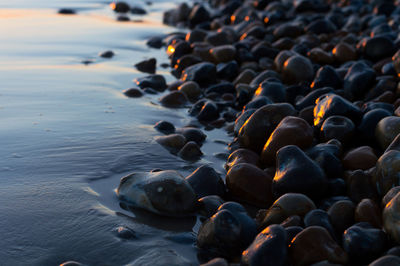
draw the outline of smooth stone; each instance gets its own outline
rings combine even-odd
[[[349,258],[349,262],[354,262],[358,264],[366,264],[372,261],[383,253],[386,248],[387,242],[387,235],[380,229],[374,228],[368,223],[357,223],[346,230],[343,235],[343,248],[347,253]]]
[[[177,216],[191,214],[194,212],[197,207],[197,198],[195,192],[187,181],[176,171],[168,170],[166,171],[162,171],[150,173],[132,173],[122,178],[117,191],[117,195],[120,200],[131,204],[135,207],[144,209],[154,213],[170,216]]]
[[[341,42],[335,46],[332,51],[332,53],[336,61],[340,63],[344,63],[348,61],[352,61],[357,59],[357,54],[355,48],[349,44],[347,43]]]
[[[111,58],[115,55],[113,51],[109,50],[107,51],[105,51],[99,54],[100,57],[107,58]]]
[[[400,152],[398,151],[392,150],[385,153],[379,158],[377,162],[375,171],[374,182],[377,188],[378,194],[382,196],[386,194],[391,188],[400,185]]]
[[[279,103],[277,104],[269,104],[260,108],[253,114],[252,114],[241,128],[238,137],[239,141],[243,147],[250,149],[258,153],[261,151],[265,143],[268,139],[271,133],[284,117],[291,115],[296,115],[296,111],[291,104],[283,103]]]
[[[390,255],[385,255],[387,256],[383,256],[377,259],[370,264],[368,265],[371,266],[396,266],[400,265],[400,259],[398,256]]]
[[[244,209],[241,209],[234,206],[230,206],[229,201],[220,207],[218,212],[207,220],[200,226],[197,237],[197,245],[200,250],[208,251],[213,258],[218,257],[230,258],[240,256],[241,252],[249,245],[250,245],[257,233],[257,228],[255,223],[247,214]]]
[[[299,55],[294,55],[286,60],[283,66],[282,73],[283,80],[287,83],[291,84],[296,83],[298,83],[302,81],[311,81],[314,77],[314,70],[311,61],[307,58],[303,56]]]
[[[185,178],[192,187],[196,193],[199,198],[211,195],[216,195],[222,197],[225,195],[225,190],[226,190],[224,182],[221,178],[219,174],[211,167],[207,165],[202,165],[193,172]]]
[[[176,133],[182,134],[186,139],[188,141],[193,141],[197,143],[198,145],[202,145],[205,140],[207,136],[207,135],[203,133],[203,131],[197,128],[193,127],[186,127],[182,128],[176,129]]]
[[[390,144],[385,151],[386,152],[390,151],[391,150],[395,150],[400,151],[400,134],[398,134],[393,140]]]
[[[154,74],[152,75],[151,75],[135,79],[134,81],[138,87],[139,86],[142,89],[149,87],[158,91],[164,91],[167,87],[165,78],[162,75]]]
[[[202,62],[204,63],[198,63],[190,66],[186,68],[185,69],[182,74],[182,80],[185,81],[194,81],[198,83],[200,85],[211,84],[215,82],[216,78],[216,69],[215,65],[207,62]]]
[[[275,67],[278,72],[282,72],[283,68],[284,68],[284,64],[286,61],[288,59],[296,54],[295,52],[288,50],[284,50],[280,52],[279,52],[277,56],[275,57],[274,62]]]
[[[314,107],[315,105],[316,100],[321,96],[328,93],[332,93],[334,92],[333,88],[329,87],[322,87],[324,88],[319,88],[312,91],[308,93],[308,94],[301,98],[296,101],[295,106],[297,110],[301,110],[307,107]]]
[[[233,83],[236,87],[239,84],[250,84],[253,79],[255,78],[256,74],[257,73],[250,69],[246,69],[242,71],[241,72],[234,80]]]
[[[277,199],[264,215],[261,215],[258,219],[261,229],[272,224],[277,224],[282,223],[286,219],[291,216],[296,215],[303,217],[310,211],[317,208],[316,207],[312,200],[303,194],[295,193],[286,193]]]
[[[228,262],[223,258],[215,258],[206,263],[200,265],[203,266],[229,266]]]
[[[253,79],[249,85],[253,88],[257,88],[265,81],[270,78],[273,78],[280,79],[280,77],[278,73],[272,70],[268,70],[270,69],[266,70],[265,70],[260,73]]]
[[[375,130],[375,134],[376,138],[379,143],[381,148],[385,150],[389,145],[396,137],[400,132],[400,117],[394,116],[389,116],[380,120],[377,125]]]
[[[218,46],[214,47],[210,50],[210,54],[213,56],[217,63],[225,63],[235,59],[236,49],[233,45],[221,45],[223,46]]]
[[[229,40],[231,39],[228,33],[224,31],[220,31],[218,32],[212,32],[207,35],[205,39],[205,41],[214,46],[227,45],[231,44],[233,43]]]
[[[330,234],[333,239],[336,240],[335,232],[330,220],[330,218],[327,212],[323,210],[319,209],[309,211],[304,218],[304,223],[305,227],[316,226],[320,226],[325,228]]]
[[[189,161],[195,161],[200,159],[200,158],[203,154],[196,142],[192,141],[190,141],[186,143],[178,153],[177,155],[183,159]]]
[[[216,69],[217,73],[217,77],[221,79],[229,80],[230,81],[234,79],[238,76],[239,70],[239,66],[237,62],[233,60],[234,61],[232,61],[225,63],[221,63],[217,64]]]
[[[177,76],[182,75],[182,71],[189,67],[202,62],[202,59],[199,57],[195,55],[191,54],[185,54],[177,60],[176,64],[174,65],[174,69],[177,73]]]
[[[372,86],[375,81],[376,75],[375,71],[363,62],[356,62],[349,68],[344,78],[344,90],[347,97],[351,98],[358,98],[364,96]]]
[[[365,40],[362,44],[363,51],[367,58],[368,58],[374,61],[377,61],[384,58],[389,57],[393,55],[395,51],[395,47],[393,42],[388,38],[381,36],[376,36],[378,37],[369,38]]]
[[[393,255],[399,257],[400,257],[400,246],[398,245],[396,246],[395,246],[390,249],[386,252],[386,255]]]
[[[266,228],[260,233],[256,237],[253,242],[242,254],[241,261],[241,265],[254,266],[262,265],[265,266],[275,266],[286,265],[287,249],[286,242],[287,244],[287,235],[285,230],[282,226],[278,225],[271,225]]]
[[[167,54],[168,54],[171,61],[171,65],[173,65],[177,64],[179,59],[186,55],[190,54],[192,52],[192,48],[188,42],[178,39],[180,40],[174,40],[167,48]]]
[[[330,20],[323,18],[322,19],[318,19],[311,22],[305,29],[306,32],[311,33],[318,34],[316,35],[323,34],[329,34],[333,33],[337,31],[337,28]]]
[[[130,21],[130,18],[128,16],[122,15],[118,15],[120,16],[117,16],[116,20],[120,22],[126,22]]]
[[[199,203],[199,211],[200,215],[202,215],[208,218],[212,216],[217,212],[219,207],[224,203],[224,200],[218,196],[216,195],[211,195],[200,198],[198,201]]]
[[[200,29],[193,29],[193,30],[188,32],[186,35],[185,40],[189,42],[190,43],[199,42],[203,42],[205,38],[207,35],[207,31]]]
[[[347,172],[345,177],[347,186],[347,194],[351,199],[352,201],[357,203],[366,198],[375,199],[377,198],[377,194],[376,187],[372,181],[372,177],[370,173],[360,170],[356,170]]]
[[[364,114],[360,123],[358,127],[358,130],[362,138],[369,142],[374,141],[375,141],[375,134],[376,126],[379,122],[381,120],[384,118],[392,115],[392,113],[386,110],[381,108],[379,108],[372,110],[368,111]]]
[[[136,233],[135,231],[128,227],[123,226],[119,226],[119,227],[115,229],[115,232],[118,237],[122,239],[128,240],[137,238]]]
[[[76,11],[72,9],[66,8],[62,8],[58,10],[58,14],[65,15],[72,15],[76,14]]]
[[[187,105],[188,100],[186,96],[183,92],[179,91],[173,91],[159,99],[161,103],[161,104],[166,107],[173,108],[180,108],[185,107],[186,103]]]
[[[354,218],[355,206],[353,202],[349,200],[340,200],[336,202],[335,202],[327,211],[330,217],[331,223],[336,232],[337,236],[341,237],[344,231],[349,227],[354,224]]]
[[[384,195],[384,197],[382,199],[382,203],[381,205],[383,208],[396,196],[399,191],[400,193],[400,186],[396,186],[392,188]]]
[[[211,121],[215,120],[219,118],[219,113],[217,105],[213,102],[211,101],[206,101],[202,107],[200,111],[197,116],[197,119],[200,121]]]
[[[294,38],[302,34],[303,33],[303,29],[299,26],[292,23],[284,23],[276,28],[273,33],[276,38],[278,39],[284,37],[290,37]]]
[[[172,153],[176,154],[177,153],[178,153],[180,149],[185,145],[187,141],[185,137],[183,135],[179,134],[169,134],[171,135],[164,136],[160,136],[155,138],[156,142],[163,146],[165,148]]]
[[[234,132],[236,137],[238,135],[241,128],[247,120],[256,110],[257,109],[248,109],[250,110],[242,111],[241,115],[235,120]]]
[[[207,94],[212,93],[217,93],[222,95],[226,93],[234,93],[236,92],[235,88],[232,83],[226,82],[221,82],[223,83],[216,84],[211,86],[206,89],[206,92]]]
[[[345,169],[352,170],[358,170],[356,169],[366,170],[371,168],[375,166],[378,159],[373,150],[370,146],[362,146],[353,149],[347,152],[343,158],[343,165]]]
[[[331,116],[336,115],[341,115],[350,118],[353,122],[359,120],[362,115],[361,110],[355,105],[340,96],[335,94],[330,93],[320,97],[316,100],[316,104],[314,108],[314,126],[321,127],[325,119]]]
[[[267,97],[265,96],[259,96],[250,101],[245,105],[244,110],[246,111],[250,109],[258,109],[264,106],[269,105],[274,103]]]
[[[392,59],[393,65],[398,75],[400,72],[400,50],[399,50],[393,55]]]
[[[194,27],[196,25],[209,20],[210,18],[210,14],[206,8],[200,4],[196,4],[198,5],[194,5],[187,19],[188,19],[189,25],[190,27]]]
[[[273,101],[275,103],[281,102],[285,102],[286,98],[286,92],[285,88],[282,83],[278,82],[272,81],[267,80],[267,81],[262,82],[255,92],[253,97],[263,96],[267,97]]]
[[[166,135],[172,134],[175,133],[175,126],[171,123],[167,121],[160,121],[156,123],[154,127],[156,130]]]
[[[334,140],[331,140],[330,142],[317,144],[306,151],[307,156],[316,162],[324,171],[328,178],[335,178],[343,176],[343,167],[340,159],[341,155],[341,146],[334,143]]]
[[[270,165],[275,164],[275,160],[277,151],[283,147],[290,145],[295,145],[302,149],[308,148],[312,144],[313,138],[313,130],[309,124],[304,120],[300,118],[292,116],[287,116],[280,122],[272,133],[269,138],[265,144],[260,158],[263,165]]]
[[[306,228],[295,237],[292,241],[289,247],[289,251],[291,259],[293,265],[308,265],[324,260],[328,260],[333,263],[346,264],[347,260],[347,255],[344,251],[332,238],[329,233],[325,228],[318,226],[311,226]]]
[[[341,178],[334,178],[328,180],[328,195],[333,196],[337,196],[346,195],[346,182]]]
[[[342,266],[342,264],[332,263],[327,260],[323,260],[323,261],[318,262],[311,265],[312,266]]]
[[[270,206],[273,202],[271,185],[272,183],[272,177],[257,167],[251,164],[245,163],[241,163],[239,164],[235,164],[228,172],[226,176],[226,185],[230,194],[234,197],[242,201],[262,207],[266,208]]]
[[[142,72],[151,73],[149,74],[154,74],[156,69],[156,62],[157,62],[155,58],[150,58],[150,59],[142,61],[134,65],[136,68],[138,70]]]
[[[111,7],[114,11],[114,12],[121,13],[126,13],[130,10],[130,6],[127,3],[123,2],[115,2],[117,3],[113,3],[112,2]]]
[[[163,36],[154,36],[150,38],[149,38],[146,43],[146,45],[152,48],[159,49],[163,46]]]
[[[231,153],[226,161],[225,168],[228,172],[234,166],[242,163],[246,163],[251,164],[257,166],[259,159],[259,155],[256,153],[248,149],[240,148]]]
[[[134,98],[138,98],[143,96],[143,92],[140,89],[136,88],[130,88],[125,90],[124,89],[123,94],[126,95],[127,97]]]
[[[369,199],[363,199],[362,201],[357,204],[355,211],[355,221],[358,222],[367,222],[376,228],[381,228],[382,226],[382,221],[381,213],[382,213],[379,207],[373,200]]]
[[[334,62],[334,58],[332,54],[327,52],[320,48],[317,47],[312,49],[307,53],[307,55],[310,60],[314,62],[322,65],[331,64]]]
[[[289,145],[280,149],[277,153],[276,173],[273,180],[272,187],[273,194],[277,197],[289,192],[302,193],[312,198],[317,199],[324,195],[327,187],[327,179],[322,169],[301,150],[297,146]]]
[[[331,87],[335,89],[339,89],[342,87],[343,81],[336,70],[331,66],[329,65],[325,65],[318,69],[315,78],[311,84],[310,87],[315,90],[315,89],[320,88],[327,87]]]
[[[349,118],[342,116],[338,115],[334,115],[327,118],[323,123],[320,130],[320,136],[322,141],[328,141],[332,139],[335,139],[346,145],[351,142],[355,133],[355,126],[353,122]]]
[[[390,238],[398,244],[400,243],[400,193],[397,193],[386,205],[383,211],[382,217],[383,219],[383,227],[388,235],[390,236]]]

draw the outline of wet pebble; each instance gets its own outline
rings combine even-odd
[[[200,159],[200,158],[203,154],[200,148],[195,141],[188,141],[182,148],[178,153],[177,155],[183,159],[189,161],[195,161]]]
[[[136,88],[130,88],[125,90],[124,89],[123,94],[124,94],[128,97],[133,98],[138,98],[143,96],[143,92],[140,89]]]
[[[160,132],[166,135],[172,134],[175,133],[175,126],[171,123],[167,121],[158,121],[154,126],[155,129]]]
[[[109,50],[107,51],[105,51],[99,54],[100,57],[107,58],[111,58],[115,55],[113,51]]]
[[[150,58],[150,59],[142,61],[134,65],[139,71],[148,73],[153,74],[155,73],[156,67],[156,62],[157,62],[155,58]]]
[[[362,170],[366,170],[371,168],[374,167],[378,159],[374,152],[372,148],[368,146],[360,146],[362,147],[355,148],[351,150],[344,156],[343,161],[343,165],[346,169],[353,170],[361,169]]]
[[[168,94],[164,96],[160,99],[161,104],[166,107],[173,108],[181,108],[185,106],[188,101],[188,100],[186,96],[183,92],[179,91],[173,91]]]
[[[155,138],[156,142],[158,143],[168,150],[172,153],[174,154],[178,153],[181,149],[186,143],[187,141],[185,137],[183,135],[179,134],[169,134],[171,135],[164,136],[160,136]]]
[[[224,198],[226,188],[224,182],[221,178],[219,174],[211,167],[207,165],[203,165],[198,168],[192,173],[186,177],[186,179],[192,187],[196,193],[199,198],[201,198],[210,195],[216,195]]]

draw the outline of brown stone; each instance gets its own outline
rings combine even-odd
[[[328,213],[331,220],[331,223],[335,230],[337,234],[337,235],[341,236],[346,229],[350,226],[354,224],[354,216],[355,206],[353,202],[349,200],[340,200],[335,203],[328,209]]]
[[[332,54],[325,51],[318,47],[311,49],[307,54],[309,59],[316,63],[325,65],[326,64],[331,64],[334,62],[334,58]]]
[[[358,59],[357,58],[357,54],[355,48],[351,45],[347,43],[341,42],[334,47],[332,51],[334,57],[337,62],[342,63],[350,61]]]
[[[379,122],[376,127],[375,134],[376,138],[380,145],[383,150],[387,148],[389,145],[395,138],[400,132],[400,117],[394,116],[388,116],[379,121]]]
[[[222,46],[217,46],[211,49],[210,48],[210,53],[214,58],[217,63],[229,62],[235,58],[236,50],[236,48],[232,45],[220,45]]]
[[[183,135],[179,134],[169,134],[171,135],[164,136],[160,136],[155,138],[156,141],[161,145],[168,150],[173,153],[177,153],[185,144],[186,143],[186,139]]]
[[[274,165],[276,157],[276,152],[281,148],[288,145],[295,145],[302,149],[308,148],[312,144],[313,138],[313,130],[311,126],[304,120],[300,118],[291,116],[287,116],[280,122],[274,131],[273,131],[268,140],[265,144],[263,150],[261,154],[261,163],[264,165]]]
[[[365,170],[374,167],[378,159],[374,152],[372,148],[368,146],[362,146],[351,150],[344,156],[343,161],[343,165],[345,169],[353,170],[362,169],[360,170]]]
[[[225,167],[227,171],[234,166],[241,163],[248,163],[253,165],[257,165],[259,160],[259,155],[254,152],[248,149],[247,149],[242,148],[237,150],[230,154],[226,162]]]
[[[357,206],[355,210],[355,221],[358,222],[367,222],[371,224],[373,226],[377,228],[381,228],[382,224],[381,211],[379,207],[373,200],[369,199],[363,199]]]
[[[296,236],[292,241],[289,247],[289,252],[293,265],[308,265],[324,260],[328,260],[333,263],[346,264],[347,260],[347,255],[344,251],[332,238],[329,233],[325,228],[318,226],[311,226],[308,227],[298,234]]]
[[[271,187],[272,183],[272,177],[257,167],[251,164],[245,163],[241,163],[239,164],[235,164],[228,172],[226,176],[226,184],[229,191],[234,197],[238,199],[264,208],[269,207],[272,203],[272,191]]]

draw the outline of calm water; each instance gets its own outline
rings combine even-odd
[[[161,96],[146,96],[140,99],[128,99],[121,94],[122,90],[132,86],[132,79],[145,75],[136,71],[132,65],[146,58],[157,57],[158,65],[169,62],[163,50],[151,49],[145,46],[145,40],[151,36],[171,32],[177,30],[161,24],[162,10],[173,7],[174,3],[158,1],[149,6],[143,1],[130,1],[149,10],[149,15],[132,17],[142,22],[116,22],[114,13],[110,10],[107,2],[92,0],[32,0],[28,1],[16,0],[6,2],[2,0],[0,6],[0,98],[0,265],[56,265],[68,260],[75,260],[91,265],[121,265],[129,263],[136,265],[156,265],[153,258],[168,258],[169,254],[176,254],[196,266],[195,233],[198,223],[195,218],[181,219],[164,218],[141,211],[126,211],[120,207],[114,192],[122,176],[133,171],[147,171],[157,168],[178,170],[185,175],[202,163],[210,163],[222,173],[222,162],[213,158],[213,153],[223,151],[225,147],[212,141],[227,138],[223,131],[208,132],[208,140],[202,149],[206,154],[203,160],[195,164],[189,164],[170,154],[158,145],[153,138],[158,134],[153,128],[153,123],[164,119],[172,122],[177,126],[182,126],[189,121],[185,110],[171,110],[160,107],[156,100]],[[128,226],[137,232],[137,240],[123,241],[115,236],[114,229],[119,226]],[[73,7],[78,13],[72,16],[58,15],[57,10],[62,7]],[[98,53],[106,50],[112,50],[117,54],[112,60],[99,58]],[[166,69],[158,68],[158,73],[165,74],[169,82],[173,80]],[[93,64],[83,65],[82,60],[93,60]]]

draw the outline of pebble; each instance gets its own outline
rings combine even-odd
[[[256,153],[248,149],[240,148],[231,153],[226,161],[225,168],[227,171],[236,165],[243,163],[251,164],[255,166],[257,166],[259,161],[259,155]]]
[[[302,81],[311,81],[314,77],[314,70],[311,61],[307,58],[303,56],[299,55],[296,55],[289,57],[285,62],[283,66],[282,73],[283,80],[289,84],[298,83]]]
[[[117,195],[120,200],[134,206],[135,207],[144,209],[154,213],[170,216],[176,216],[192,214],[197,207],[197,198],[195,192],[187,181],[178,172],[170,170],[163,171],[148,173],[133,173],[126,176],[121,179],[120,184],[117,190]]]
[[[136,88],[130,88],[125,90],[124,89],[123,94],[126,95],[127,97],[134,98],[138,98],[143,96],[143,92],[140,89]]]
[[[260,158],[263,165],[274,165],[275,163],[276,154],[278,150],[288,145],[295,145],[302,149],[308,148],[312,144],[313,138],[313,130],[309,124],[304,120],[300,118],[291,116],[287,116],[280,122],[272,133],[269,138],[265,144]]]
[[[383,227],[392,240],[398,244],[400,243],[400,218],[399,214],[400,193],[397,193],[386,205],[384,208],[382,216],[383,220]]]
[[[346,145],[352,142],[355,132],[355,126],[353,122],[348,118],[343,116],[335,115],[333,116],[329,116],[323,123],[320,130],[320,135],[321,141],[325,142],[330,140],[335,139],[339,141],[344,145]]]
[[[167,121],[158,121],[154,126],[155,129],[160,132],[166,135],[172,134],[175,133],[175,126],[171,123]]]
[[[355,221],[358,222],[367,222],[371,225],[376,228],[381,228],[382,226],[382,219],[381,214],[382,212],[379,207],[373,200],[366,198],[357,204],[355,211]]]
[[[58,14],[67,15],[72,15],[76,14],[76,11],[72,9],[66,8],[62,8],[58,10]]]
[[[258,153],[262,150],[271,133],[284,117],[291,115],[296,115],[296,111],[291,104],[283,103],[278,103],[276,104],[269,104],[260,108],[252,114],[241,128],[239,132],[238,138],[242,146],[246,148],[250,149]]]
[[[155,58],[150,58],[150,59],[142,61],[134,65],[139,71],[148,73],[153,74],[155,73],[156,69],[156,62],[157,62]]]
[[[199,214],[204,216],[208,218],[212,216],[217,212],[219,207],[224,203],[224,200],[218,196],[216,195],[210,195],[201,198],[198,200],[199,204]]]
[[[172,153],[174,154],[178,153],[181,149],[186,143],[187,142],[186,138],[183,135],[179,134],[169,134],[171,135],[164,136],[160,136],[155,138],[156,142],[158,143],[168,150]]]
[[[226,185],[231,195],[239,200],[258,206],[266,208],[272,204],[272,177],[257,167],[251,164],[245,163],[239,163],[231,167],[226,176]]]
[[[164,77],[162,75],[154,74],[152,75],[151,75],[135,79],[134,81],[138,87],[139,86],[142,89],[149,87],[155,90],[160,91],[164,91],[167,87],[166,81]]]
[[[380,146],[384,151],[400,132],[400,117],[394,116],[388,116],[380,120],[376,126],[375,133],[375,135]]]
[[[275,198],[290,192],[302,193],[314,199],[317,199],[323,196],[327,188],[327,179],[323,170],[302,151],[297,146],[289,145],[280,149],[277,153],[277,159],[276,167],[277,169],[273,181],[272,188]]]
[[[216,78],[216,69],[215,65],[210,63],[205,62],[203,63],[198,63],[193,65],[186,68],[185,69],[182,74],[182,80],[185,81],[193,81],[198,83],[199,85],[212,84],[215,82]]]
[[[259,265],[272,266],[282,266],[286,264],[287,250],[287,235],[285,230],[282,226],[278,225],[271,225],[266,228],[260,233],[256,237],[252,244],[242,253],[241,261],[241,265],[255,266]]]
[[[120,13],[126,13],[130,10],[130,6],[127,3],[123,2],[117,2],[115,3],[111,3],[111,8],[115,11],[113,12]]]
[[[100,57],[107,58],[111,58],[115,55],[113,51],[109,50],[107,51],[105,51],[99,54]]]
[[[355,148],[347,152],[343,158],[343,165],[345,169],[352,170],[358,170],[356,169],[366,170],[371,168],[375,166],[378,159],[373,150],[370,146],[359,146],[361,147]]]
[[[400,185],[400,173],[399,169],[400,165],[400,152],[398,151],[392,150],[385,153],[378,159],[374,173],[374,182],[376,185],[377,190],[379,195],[383,196],[393,187]]]
[[[353,202],[349,200],[340,200],[336,202],[327,210],[332,224],[339,239],[340,239],[344,231],[353,224],[354,224],[354,218],[355,206]]]
[[[197,100],[202,93],[202,91],[197,83],[192,81],[184,82],[184,83],[178,87],[178,90],[183,92],[187,97],[189,100],[193,102],[193,101]]]
[[[262,214],[260,213],[257,219],[261,229],[272,224],[277,224],[282,223],[286,219],[291,216],[296,215],[303,217],[310,211],[316,208],[314,202],[304,194],[294,193],[286,193],[277,199],[267,211]]]
[[[341,264],[346,264],[348,259],[346,253],[332,238],[329,233],[325,228],[318,226],[310,226],[299,233],[292,241],[289,247],[289,251],[291,259],[293,265],[309,265],[323,260],[327,260],[330,262]]]
[[[200,159],[200,158],[203,154],[196,142],[192,141],[188,141],[182,148],[178,153],[177,155],[183,159],[189,161],[196,161]]]
[[[343,235],[343,248],[347,253],[349,258],[349,262],[365,263],[366,264],[372,261],[382,254],[386,247],[388,243],[387,237],[384,231],[380,230],[382,229],[373,228],[369,223],[364,222],[358,223],[346,229]]]
[[[199,198],[202,198],[206,196],[213,195],[224,197],[226,188],[224,182],[221,178],[219,174],[211,167],[207,165],[202,165],[193,172],[185,178],[192,187],[196,193]]]
[[[160,100],[160,102],[163,106],[171,108],[180,108],[185,107],[188,101],[188,99],[184,93],[180,91],[173,91],[163,96]]]
[[[390,255],[386,255],[386,256],[381,257],[372,262],[369,266],[395,266],[400,265],[400,258],[397,256]]]

